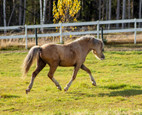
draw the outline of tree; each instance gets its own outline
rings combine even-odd
[[[23,21],[23,25],[25,25],[26,12],[26,0],[24,0],[24,8]]]
[[[22,7],[21,9],[22,5],[22,0],[20,0],[20,1],[19,5],[20,3],[19,8],[19,25],[23,24],[22,23]]]
[[[42,12],[43,14],[42,9],[42,0],[39,0],[40,4],[40,24],[43,25],[43,19]],[[43,28],[41,26],[41,31],[43,34]]]
[[[123,6],[122,15],[122,19],[125,19],[126,13],[126,0],[123,0]],[[124,28],[124,24],[122,24],[122,28]]]
[[[46,13],[47,0],[41,0],[39,1],[40,3],[40,23],[41,25],[45,23]],[[43,28],[41,26],[41,30],[43,33]]]
[[[105,4],[105,0],[103,0],[102,11],[102,20],[104,20],[104,16]]]
[[[132,1],[131,5],[132,3],[131,8],[131,15],[132,13],[131,18],[134,18],[134,0],[132,0]]]
[[[15,0],[13,0],[13,2],[12,6],[13,6],[11,14],[8,22],[7,26],[9,26],[11,21],[12,17],[13,16],[16,5],[15,4]]]
[[[108,20],[108,0],[106,0],[106,20]]]
[[[4,23],[4,27],[6,27],[6,0],[3,0],[3,13],[4,19],[3,17]],[[5,35],[6,34],[6,30],[4,30]]]
[[[0,26],[20,25],[29,24],[42,24],[47,22],[52,24],[54,19],[54,23],[63,22],[72,22],[78,19],[80,21],[90,21],[105,20],[124,19],[128,18],[129,19],[138,18],[142,18],[142,13],[141,15],[142,9],[142,0],[0,0],[0,16],[1,14],[0,21]],[[120,25],[121,24],[116,24],[117,29]],[[105,27],[109,27],[109,23],[108,25]],[[61,9],[64,7],[64,10]],[[69,5],[66,3],[70,3]],[[62,6],[61,4],[62,1]],[[128,26],[129,28],[129,23]]]
[[[47,0],[44,0],[43,11],[43,23],[45,24],[46,12],[46,5],[47,7],[46,3],[47,5]]]
[[[131,6],[131,2],[132,1],[128,0],[128,19],[130,19],[131,15],[131,10],[130,12]]]
[[[99,0],[99,20],[101,20],[101,0]]]
[[[130,0],[128,0],[128,18],[129,20],[131,16],[130,13],[131,15],[130,9],[131,5],[130,4]],[[130,22],[128,25],[129,29],[130,27]]]
[[[42,17],[43,19],[42,14],[42,0],[39,0],[40,4],[40,24],[43,24],[43,20]]]
[[[120,10],[120,0],[117,0],[117,5],[116,16],[117,14],[116,19],[119,20]],[[116,24],[116,27],[119,28],[119,24]]]
[[[51,23],[53,19],[52,16],[53,3],[53,0],[49,0],[49,9],[48,18],[48,22]]]
[[[53,5],[53,19],[54,17],[53,22],[55,23],[59,23],[57,22],[61,23],[62,21],[62,23],[67,22],[71,22],[75,21],[76,23],[77,19],[77,14],[79,11],[81,7],[80,5],[80,1],[78,0],[58,0],[57,6],[54,0]]]
[[[108,0],[106,0],[106,15],[105,13],[106,17],[106,20],[108,20],[108,3],[109,5]],[[108,26],[109,25],[106,25],[106,29]]]
[[[139,0],[139,19],[141,19],[142,6],[142,0]],[[139,23],[139,28],[141,25],[141,23]]]
[[[109,20],[111,20],[111,0],[109,0]]]
[[[111,0],[109,0],[109,17],[108,17],[110,21],[111,19]],[[108,29],[110,29],[110,23],[108,26]]]

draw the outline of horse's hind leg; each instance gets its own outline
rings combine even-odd
[[[81,69],[87,72],[89,75],[92,82],[92,85],[96,86],[96,83],[92,75],[90,70],[83,64],[82,63]]]
[[[50,70],[49,71],[48,76],[55,84],[59,90],[62,90],[60,85],[55,79],[53,76],[55,71],[56,70],[58,65],[56,64],[54,64],[50,66]]]
[[[26,94],[28,94],[28,91],[29,93],[33,85],[34,80],[38,73],[45,67],[46,63],[43,62],[41,58],[40,57],[37,61],[37,66],[35,70],[32,74],[31,82],[30,83],[28,87],[28,89],[26,89]]]

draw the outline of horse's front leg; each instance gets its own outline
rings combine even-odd
[[[64,89],[64,91],[67,91],[71,85],[72,83],[75,79],[77,74],[80,67],[81,66],[76,66],[74,69],[73,75],[71,80],[70,81]]]
[[[92,85],[96,86],[96,82],[93,77],[90,70],[83,64],[82,63],[81,69],[87,72],[89,75],[92,82]]]

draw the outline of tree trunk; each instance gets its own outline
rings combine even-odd
[[[117,0],[117,5],[116,16],[117,14],[116,19],[119,20],[120,12],[120,0]],[[119,24],[116,24],[116,27],[119,28]]]
[[[11,14],[8,22],[7,26],[9,26],[11,21],[12,17],[13,16],[16,5],[15,4],[15,0],[13,0],[13,6]]]
[[[126,9],[126,0],[123,0],[123,4],[122,17],[123,21],[125,19]],[[123,29],[125,25],[124,26],[124,22],[122,25],[122,29]]]
[[[102,20],[104,20],[104,13],[105,5],[104,7],[105,3],[105,0],[103,0],[102,13]]]
[[[22,7],[22,0],[20,0],[19,11],[19,25],[23,24],[22,23],[22,10],[21,5]]]
[[[129,20],[131,16],[130,13],[130,0],[128,0],[128,18]],[[130,28],[130,23],[128,23],[128,28]]]
[[[109,17],[108,17],[110,21],[111,19],[111,0],[109,0]],[[108,29],[110,29],[110,23],[108,26]]]
[[[106,0],[106,20],[108,20],[108,0]],[[106,29],[108,26],[109,25],[106,25]]]
[[[3,0],[3,13],[4,19],[3,17],[4,23],[4,27],[6,27],[6,0]],[[4,31],[4,34],[6,34],[6,28]]]
[[[101,20],[101,0],[99,0],[99,20]]]
[[[50,0],[49,1],[49,12],[48,21],[49,23],[52,22],[52,10],[53,6],[52,2],[54,1]]]
[[[42,12],[42,0],[40,0],[40,24],[43,25],[43,21]],[[41,31],[43,34],[43,28],[41,26]]]
[[[141,13],[142,9],[141,11],[142,7],[142,0],[139,0],[139,19],[141,19]],[[139,27],[141,27],[141,23],[139,23]]]
[[[132,14],[131,18],[134,18],[134,0],[132,0],[131,13]]]
[[[24,8],[23,21],[23,25],[25,25],[26,15],[26,0],[24,0]]]
[[[46,14],[47,2],[47,0],[44,0],[43,13],[43,22],[45,25]]]
[[[42,16],[42,0],[40,0],[40,23],[41,25],[43,21]]]

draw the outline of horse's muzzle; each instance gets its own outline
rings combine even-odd
[[[102,60],[106,59],[105,58],[104,54],[103,57],[102,55],[100,59]]]

